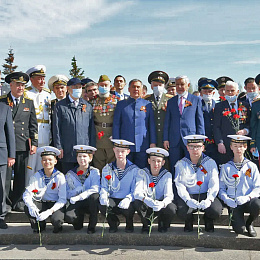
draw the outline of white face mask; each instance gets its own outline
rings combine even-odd
[[[153,88],[153,92],[155,96],[161,96],[163,94],[164,90],[164,86],[154,86]]]
[[[208,102],[212,100],[213,99],[213,95],[203,94],[203,97],[202,97],[205,102]]]
[[[236,94],[235,96],[231,96],[225,95],[226,100],[230,103],[231,102],[236,102],[237,98]]]
[[[80,98],[82,94],[82,88],[78,89],[73,89],[72,96],[75,98]]]
[[[257,92],[251,92],[247,93],[248,98],[251,100],[252,100],[257,97],[259,93]]]

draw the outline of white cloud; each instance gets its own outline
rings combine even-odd
[[[192,12],[198,9],[200,9],[200,7],[197,3],[196,5],[192,6],[175,7],[170,8],[170,10],[155,10],[157,11],[151,14],[152,17],[161,18],[169,18],[181,16],[188,13]]]
[[[260,60],[259,59],[257,60],[243,60],[234,62],[234,64],[244,65],[245,64],[251,64],[255,65],[256,64],[260,64]]]
[[[37,42],[49,37],[60,37],[77,33],[82,32],[94,24],[107,20],[109,17],[114,15],[131,4],[131,1],[121,1],[111,3],[106,0],[46,0],[42,1],[36,0],[25,0],[21,1],[9,0],[8,2],[5,0],[0,0],[0,37],[3,39],[16,39],[25,40],[31,42]]]

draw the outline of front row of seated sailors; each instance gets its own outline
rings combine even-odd
[[[247,234],[252,237],[257,235],[252,223],[259,216],[260,200],[260,184],[259,173],[256,165],[244,157],[249,137],[237,135],[230,135],[231,141],[230,146],[234,154],[234,159],[223,165],[219,176],[217,165],[214,160],[203,154],[205,136],[197,135],[191,135],[186,137],[188,154],[176,164],[174,180],[178,195],[174,200],[172,185],[172,174],[162,167],[165,162],[164,158],[169,155],[167,151],[158,147],[146,149],[149,156],[147,168],[140,169],[126,158],[130,151],[129,146],[134,144],[124,140],[113,140],[116,161],[105,166],[102,171],[101,184],[99,171],[90,165],[95,147],[81,145],[73,146],[77,153],[78,166],[68,172],[65,176],[54,168],[59,150],[52,147],[40,147],[37,152],[41,154],[43,168],[32,177],[29,185],[26,189],[23,196],[26,206],[25,212],[29,218],[33,231],[38,232],[38,220],[42,231],[46,226],[45,220],[49,217],[54,228],[52,232],[57,233],[61,231],[64,220],[73,225],[76,230],[83,228],[84,218],[85,213],[90,213],[87,233],[91,234],[95,232],[98,211],[107,218],[110,233],[116,232],[120,223],[117,215],[122,214],[126,219],[125,231],[129,233],[134,231],[133,220],[134,212],[137,211],[143,224],[142,233],[149,233],[150,218],[153,211],[158,218],[158,232],[167,232],[175,213],[185,221],[184,231],[189,232],[193,230],[193,213],[199,210],[204,212],[205,232],[214,232],[214,222],[221,214],[223,206],[228,207],[229,213],[232,213],[231,223],[234,231],[238,234]],[[245,211],[250,214],[246,222],[244,220]]]

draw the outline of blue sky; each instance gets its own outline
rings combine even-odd
[[[146,85],[149,73],[155,70],[164,70],[172,77],[179,75],[186,75],[190,78],[192,85],[196,85],[199,78],[203,76],[214,79],[220,76],[226,75],[243,84],[245,78],[250,76],[254,77],[260,73],[260,21],[259,16],[260,2],[252,0],[245,1],[241,0],[231,1],[197,1],[162,0],[158,1],[144,0],[120,1],[98,0],[47,0],[43,1],[35,0],[0,0],[0,60],[3,65],[10,46],[14,49],[15,57],[15,64],[19,66],[18,70],[24,71],[37,64],[44,64],[47,68],[47,81],[53,74],[69,74],[71,59],[75,54],[79,66],[85,70],[85,76],[97,81],[101,74],[106,74],[112,79],[118,74],[124,75],[128,81],[134,78],[140,78]]]

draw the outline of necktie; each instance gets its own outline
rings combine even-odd
[[[232,109],[236,108],[235,107],[235,103],[231,102],[233,103],[230,103]]]
[[[19,99],[17,98],[15,98],[16,104],[17,107],[19,104]]]
[[[179,110],[181,115],[182,115],[182,111],[183,103],[182,105],[183,101],[183,96],[181,96],[179,106]]]
[[[156,100],[158,104],[159,101],[159,96],[156,96]]]
[[[210,111],[211,107],[210,101],[208,104],[208,111]]]

